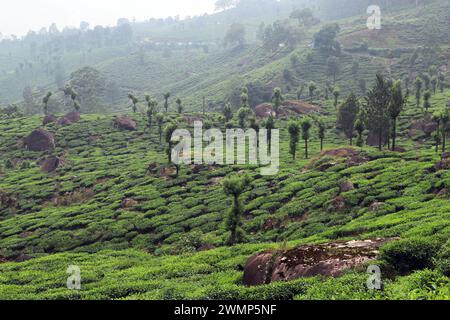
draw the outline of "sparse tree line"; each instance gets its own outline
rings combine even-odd
[[[365,96],[358,98],[355,94],[351,93],[344,102],[339,105],[338,110],[338,114],[337,127],[341,129],[349,140],[352,146],[355,133],[357,131],[357,146],[363,146],[363,134],[365,130],[368,130],[377,136],[379,149],[381,151],[386,142],[390,150],[396,150],[397,144],[397,131],[398,119],[404,108],[407,102],[408,94],[404,94],[402,82],[400,80],[394,81],[386,78],[378,74],[373,88],[369,90]],[[436,122],[438,128],[435,135],[436,143],[436,151],[438,147],[442,142],[442,151],[445,152],[446,126],[448,122],[449,110],[448,106],[442,106],[434,113],[433,118]],[[431,105],[430,101],[431,92],[427,91],[424,95],[424,110],[427,114]],[[422,82],[419,77],[416,80],[418,85],[417,87],[416,98],[421,96],[420,91]]]
[[[358,97],[352,93],[338,107],[338,116],[337,125],[344,133],[349,140],[351,146],[356,133],[357,138],[356,145],[362,147],[364,143],[364,131],[369,130],[376,134],[379,140],[379,150],[383,149],[383,139],[387,137],[388,144],[392,150],[396,150],[397,132],[397,121],[407,102],[407,95],[403,93],[401,80],[394,81],[386,78],[380,74],[377,74],[375,84],[364,96]],[[241,226],[241,218],[244,213],[241,197],[248,187],[250,180],[248,176],[241,177],[234,175],[225,179],[223,183],[224,193],[232,197],[232,206],[226,219],[226,229],[229,233],[227,244],[232,245],[241,242],[245,238]],[[300,119],[289,119],[287,126],[289,137],[289,152],[294,161],[296,157],[298,144],[301,138],[304,142],[305,158],[309,156],[308,145],[311,138],[310,132],[314,122],[317,126],[318,138],[320,142],[320,149],[323,150],[323,143],[326,133],[326,127],[322,119],[307,116]],[[437,124],[436,137],[436,151],[440,150],[438,145],[442,145],[442,152],[446,152],[446,138],[447,134],[446,127],[450,120],[450,106],[443,106],[432,115]],[[272,103],[274,112],[267,120],[266,128],[275,128],[275,123],[283,98],[280,88],[274,88]],[[232,115],[228,105],[224,110],[225,119],[230,119]],[[244,109],[247,98],[243,89],[242,105]],[[339,94],[335,93],[335,106],[337,106]]]
[[[429,72],[422,73],[417,76],[414,80],[413,84],[416,103],[416,107],[420,107],[422,99],[423,97],[423,109],[427,112],[431,105],[429,101],[432,95],[436,94],[437,91],[443,92],[445,88],[445,75],[441,72],[436,69],[436,67],[431,67]],[[407,96],[411,95],[410,94],[411,79],[412,78],[408,77],[404,79],[404,84],[406,88]]]
[[[333,87],[333,103],[338,112],[337,127],[342,130],[352,146],[356,132],[356,146],[364,146],[364,132],[368,130],[376,133],[379,139],[379,149],[382,150],[383,140],[386,136],[393,151],[396,147],[397,129],[397,121],[407,102],[407,94],[403,94],[403,85],[401,81],[394,81],[377,74],[374,86],[363,96],[359,97],[352,93],[343,101],[339,104],[340,91],[337,87]],[[266,120],[262,121],[257,120],[253,110],[249,107],[249,93],[247,87],[243,87],[241,92],[239,109],[234,113],[230,104],[224,105],[221,120],[225,126],[231,128],[234,124],[230,122],[234,117],[241,128],[251,128],[259,132],[260,127],[265,127],[270,135],[271,130],[275,129],[277,120],[282,114],[283,94],[281,88],[273,88],[272,103],[273,111]],[[231,196],[232,204],[225,220],[226,229],[229,233],[227,244],[232,245],[242,242],[245,238],[242,228],[241,218],[244,213],[244,208],[241,197],[248,188],[251,180],[248,176],[241,177],[234,175],[223,180],[223,189],[225,194]],[[317,127],[317,138],[320,142],[320,150],[323,150],[327,128],[322,117],[305,116],[300,119],[289,119],[286,126],[289,137],[289,153],[295,162],[298,152],[298,143],[302,140],[304,144],[304,158],[309,158],[312,127]],[[172,135],[178,127],[178,123],[168,120],[163,112],[169,113],[171,92],[162,95],[164,100],[163,111],[158,110],[158,102],[149,94],[145,94],[147,129],[152,130],[156,125],[160,146],[165,141],[168,163],[172,163],[172,152],[173,146]],[[433,115],[433,119],[437,124],[436,151],[442,144],[442,152],[446,151],[446,127],[450,119],[449,108],[445,107],[437,110]],[[77,110],[77,92],[69,85],[62,90],[71,101],[74,109]],[[139,98],[133,93],[128,94],[133,114],[139,111]],[[53,94],[49,91],[42,99],[44,113],[48,113],[48,103]],[[183,104],[181,98],[175,98],[178,115],[183,113]],[[308,90],[312,96],[316,88],[315,83],[309,83]],[[179,173],[180,166],[176,164],[176,177]]]
[[[304,37],[305,31],[320,23],[320,20],[314,17],[312,10],[308,8],[303,9],[297,9],[292,12],[288,19],[277,20],[271,24],[266,25],[263,21],[259,26],[255,37],[262,43],[263,48],[269,51],[275,51],[286,48],[290,50],[294,49],[297,45]],[[224,46],[235,45],[241,48],[246,42],[246,29],[244,25],[240,23],[234,23],[229,28],[225,36],[224,41]]]

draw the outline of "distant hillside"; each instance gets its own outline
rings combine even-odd
[[[20,41],[3,41],[0,46],[0,103],[6,104],[16,102],[23,106],[23,98],[28,99],[29,106],[24,109],[40,113],[42,96],[49,90],[56,91],[70,81],[71,73],[88,64],[100,71],[104,80],[112,90],[98,93],[99,105],[83,105],[84,111],[119,110],[128,108],[127,93],[132,91],[143,99],[144,93],[150,93],[162,102],[162,92],[171,91],[173,97],[182,97],[187,110],[199,110],[205,96],[210,109],[219,110],[228,100],[234,104],[241,88],[245,83],[251,88],[250,97],[253,105],[269,100],[272,88],[279,85],[288,96],[296,97],[300,87],[314,80],[322,97],[330,79],[327,63],[328,55],[310,48],[314,34],[334,18],[341,28],[338,38],[344,48],[338,59],[339,71],[336,77],[336,84],[344,95],[348,93],[355,83],[364,81],[368,87],[376,72],[383,72],[398,78],[411,77],[434,66],[448,73],[449,10],[447,1],[420,1],[418,8],[415,1],[381,1],[383,27],[381,31],[368,31],[366,25],[367,0],[348,0],[348,5],[329,0],[315,1],[262,1],[246,0],[236,7],[212,15],[192,18],[180,21],[174,18],[132,23],[123,22],[115,28],[107,29],[99,27],[83,31],[71,30],[45,35],[31,34]],[[256,36],[262,22],[267,26],[278,19],[286,19],[294,8],[311,7],[315,15],[322,20],[321,24],[305,31],[301,42],[294,48],[281,48],[275,52],[264,49]],[[247,43],[244,48],[223,48],[223,39],[230,25],[236,22],[245,24]],[[54,96],[51,108],[57,112],[66,109],[63,96],[60,92]],[[441,49],[430,55],[425,49],[417,49],[431,37]],[[352,67],[358,63],[357,76]],[[416,54],[415,62],[411,64],[411,57]],[[431,20],[435,22],[432,26],[427,22]]]

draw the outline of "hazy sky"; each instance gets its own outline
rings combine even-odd
[[[59,29],[65,26],[79,26],[80,21],[88,21],[92,26],[99,25],[115,25],[117,19],[122,17],[139,20],[144,20],[153,17],[157,18],[180,15],[182,17],[189,15],[201,14],[207,12],[213,12],[215,0],[0,0],[0,31],[4,36],[12,34],[20,36],[25,34],[30,30],[38,30],[44,27],[48,27],[52,22],[56,23]]]

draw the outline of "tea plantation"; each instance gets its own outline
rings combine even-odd
[[[171,18],[118,23],[114,26],[32,32],[20,39],[0,39],[0,265],[0,299],[97,300],[187,300],[202,299],[247,300],[255,299],[298,300],[450,300],[450,89],[450,7],[447,0],[374,1],[382,7],[382,30],[368,30],[365,0],[316,0],[309,21],[296,18],[294,9],[311,5],[310,0],[241,0],[234,7],[214,14],[179,20]],[[280,164],[278,174],[264,176],[259,165],[173,165],[168,161],[169,135],[172,126],[192,132],[194,121],[202,121],[205,128],[266,128],[273,124],[280,132]],[[342,274],[296,277],[289,281],[272,280],[277,260],[300,248],[330,248],[326,255],[341,258],[338,247],[345,243],[361,243],[366,240],[381,243],[369,261],[360,256],[356,267],[346,268]],[[264,270],[263,285],[252,286],[245,282],[250,259],[270,252],[270,259]],[[37,128],[54,137],[54,150],[32,152],[28,141]],[[380,267],[382,286],[370,290],[368,266]],[[81,271],[81,290],[72,290],[68,284],[74,266]],[[381,148],[371,147],[392,134],[397,132],[396,149],[386,142]],[[234,26],[243,38],[226,47],[226,40]],[[67,111],[80,120],[66,121]],[[325,261],[310,260],[314,267]],[[166,110],[164,95],[170,93]],[[118,125],[121,118],[129,127]]]
[[[423,117],[423,111],[410,101],[401,116],[399,144],[404,152],[379,151],[372,147],[350,148],[346,139],[335,129],[336,111],[331,100],[323,101],[322,111],[327,127],[324,153],[320,152],[317,128],[312,129],[310,141],[311,159],[304,159],[301,146],[294,162],[289,152],[289,139],[286,120],[277,120],[275,126],[281,130],[280,171],[276,176],[261,176],[258,166],[181,166],[178,177],[168,167],[164,141],[160,142],[157,125],[147,129],[145,115],[128,113],[138,124],[137,131],[123,131],[112,126],[113,115],[81,115],[81,121],[67,126],[48,124],[45,129],[55,134],[56,148],[52,153],[62,159],[60,167],[53,173],[42,172],[40,164],[47,154],[26,150],[22,140],[42,124],[42,116],[0,119],[0,193],[3,200],[0,209],[0,299],[449,299],[450,174],[447,168],[440,166],[441,154],[435,152],[433,140],[420,131],[410,134],[411,123]],[[243,286],[243,267],[250,256],[270,248],[283,250],[299,245],[372,238],[399,238],[382,248],[377,264],[382,267],[384,284],[383,291],[368,290],[366,268],[353,270],[338,278],[314,277],[253,287]],[[222,179],[235,173],[248,173],[250,186],[242,197],[244,205],[243,226],[245,237],[242,243],[231,247],[226,244],[228,235],[225,222],[231,199],[223,193]],[[67,269],[71,264],[81,268],[82,290],[67,290]],[[450,97],[449,90],[431,96],[431,112],[445,106]],[[194,114],[215,127],[225,128],[221,114]],[[181,127],[190,128],[184,116],[170,113],[164,121],[177,121]],[[352,183],[350,190],[342,191],[342,183]]]

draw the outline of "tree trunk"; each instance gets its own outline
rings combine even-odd
[[[269,129],[268,132],[268,152],[271,153],[271,129]]]
[[[323,151],[323,139],[320,139],[320,150]]]
[[[392,151],[395,151],[396,143],[396,124],[397,120],[395,117],[393,120],[393,125],[392,146]]]
[[[236,244],[237,242],[237,230],[239,223],[239,217],[237,216],[234,217],[234,222],[230,227],[230,237],[228,241],[228,244],[232,246]],[[237,215],[238,213],[238,208],[239,196],[235,194],[234,196],[233,194],[233,204],[232,213]]]
[[[169,164],[172,163],[172,145],[170,142],[168,146],[168,152],[167,150],[168,156]]]
[[[437,130],[436,134],[437,140],[436,138],[437,142],[436,140],[435,152],[438,153],[439,151],[439,138],[440,128],[440,124],[438,121],[437,126]]]
[[[442,137],[443,141],[442,142],[442,153],[445,153],[446,151],[446,125],[444,125],[442,131],[443,132]]]
[[[309,140],[305,139],[305,158],[308,159],[308,141]]]
[[[382,151],[382,141],[383,133],[381,128],[379,131],[379,151]]]
[[[230,236],[228,242],[229,245],[232,246],[236,243],[236,230],[231,230]]]

